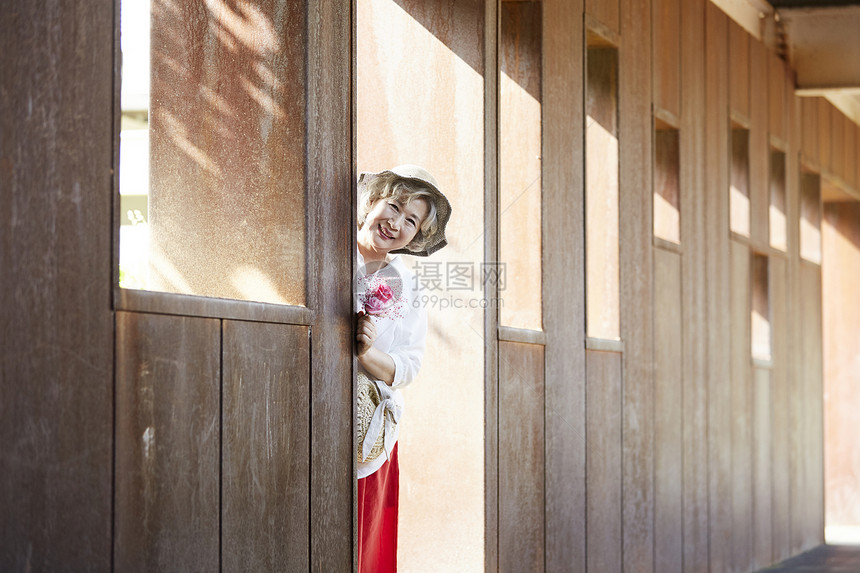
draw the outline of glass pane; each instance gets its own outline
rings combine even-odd
[[[818,264],[822,263],[821,228],[821,203],[820,180],[818,174],[808,173],[803,173],[801,179],[800,233],[800,255],[806,260]]]
[[[123,0],[121,10],[122,88],[122,122],[120,140],[120,188],[122,217],[120,233],[120,287],[295,305],[305,303],[304,104],[304,12],[299,3],[236,6],[219,0],[177,3],[166,0]]]
[[[589,46],[587,52],[586,159],[586,311],[587,333],[589,337],[613,340],[620,340],[619,267],[619,201],[617,105],[618,98],[617,71],[617,48],[603,46]]]
[[[752,264],[751,275],[752,279],[751,316],[751,349],[752,357],[763,360],[771,360],[771,322],[769,304],[769,272],[768,257],[764,255],[754,254],[752,258]]]
[[[770,157],[770,190],[769,223],[770,245],[774,248],[783,251],[787,251],[787,229],[786,206],[786,156],[784,152],[777,150],[771,150]]]
[[[505,288],[500,293],[504,302],[500,309],[500,323],[507,326],[538,330],[542,329],[541,262],[541,7],[539,2],[503,2],[501,6],[500,85],[500,170],[499,241],[500,261],[505,264],[506,274]]]
[[[749,131],[741,128],[732,129],[731,148],[730,199],[730,226],[732,231],[746,237],[750,237],[750,207],[749,184]]]
[[[680,243],[679,177],[680,159],[678,130],[665,128],[658,128],[655,134],[654,203],[653,208],[654,222],[654,233],[657,237],[676,244]]]

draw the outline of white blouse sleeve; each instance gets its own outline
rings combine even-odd
[[[395,363],[395,372],[392,387],[396,388],[404,386],[412,382],[420,369],[425,347],[427,328],[427,317],[426,310],[418,304],[418,298],[413,298],[410,302],[410,308],[408,313],[401,322],[398,335],[389,352]]]

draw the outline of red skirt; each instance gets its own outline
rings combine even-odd
[[[399,479],[398,444],[395,444],[389,460],[373,474],[358,480],[357,518],[358,536],[358,573],[396,573]]]

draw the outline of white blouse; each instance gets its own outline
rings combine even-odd
[[[400,389],[413,381],[420,368],[425,346],[427,327],[427,315],[419,297],[420,293],[416,280],[412,272],[408,270],[399,255],[395,255],[386,266],[378,270],[372,275],[368,276],[362,255],[358,253],[358,269],[354,283],[356,294],[356,310],[362,309],[358,299],[364,284],[377,277],[385,281],[394,291],[398,301],[392,309],[381,316],[373,316],[377,332],[377,338],[373,346],[391,356],[395,365],[393,385],[389,387],[383,382],[376,383],[383,395],[388,394],[393,398],[402,413],[404,402]],[[384,453],[371,462],[359,462],[357,466],[358,478],[363,478],[377,471],[387,460],[387,454]],[[391,442],[392,448],[399,434],[399,423],[395,428]],[[374,379],[359,363],[359,367],[369,378]]]

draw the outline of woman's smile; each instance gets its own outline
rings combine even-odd
[[[384,260],[390,251],[403,248],[415,238],[422,222],[427,216],[429,212],[429,205],[425,199],[419,198],[406,204],[393,199],[380,199],[375,202],[368,213],[363,227],[358,232],[358,243],[359,249],[366,262],[373,260]]]

